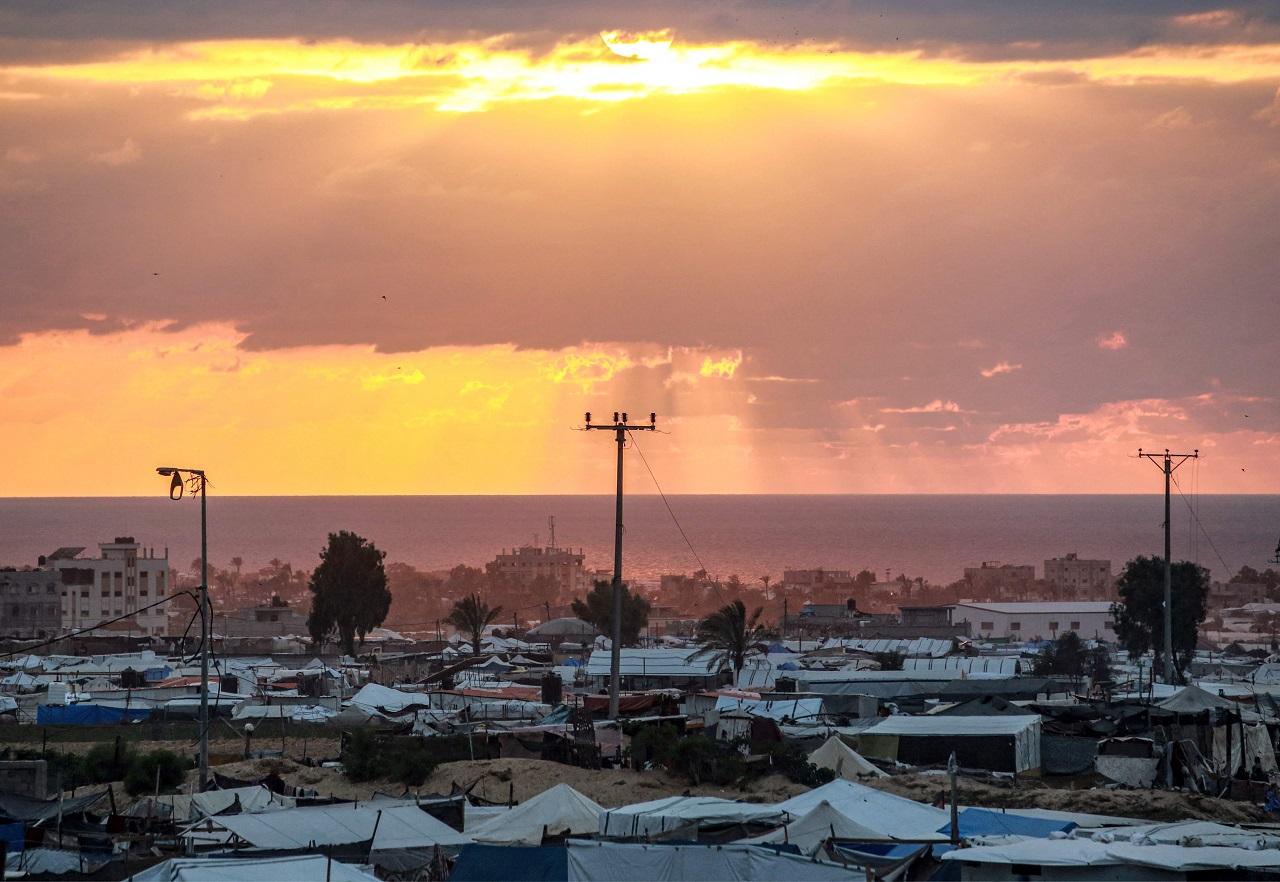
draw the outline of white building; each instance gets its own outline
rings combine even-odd
[[[1080,559],[1076,553],[1069,553],[1063,557],[1044,560],[1044,580],[1062,591],[1078,596],[1101,595],[1109,592],[1114,584],[1110,560],[1096,560]]]
[[[1062,602],[968,602],[953,606],[953,621],[957,623],[967,621],[970,625],[970,632],[974,637],[1019,640],[1054,639],[1071,630],[1084,639],[1114,640],[1114,622],[1111,612],[1111,603],[1104,601],[1066,601]]]
[[[63,630],[78,630],[131,613],[165,598],[172,588],[167,550],[164,557],[156,557],[153,550],[145,550],[131,537],[118,537],[112,542],[99,544],[101,556],[97,558],[79,557],[84,548],[61,548],[48,557],[43,565],[60,573],[62,625]],[[165,604],[135,615],[131,621],[140,635],[162,636],[166,633],[167,613]]]
[[[524,546],[509,550],[505,549],[492,561],[485,565],[489,573],[522,584],[528,584],[540,577],[548,578],[559,585],[559,597],[577,597],[589,592],[592,588],[591,575],[584,565],[585,555],[580,548],[576,553],[570,549],[555,547]]]

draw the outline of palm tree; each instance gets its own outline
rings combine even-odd
[[[689,659],[711,655],[716,666],[731,665],[736,682],[747,658],[757,652],[755,645],[763,640],[765,628],[758,623],[763,609],[758,607],[749,617],[742,600],[734,600],[700,621],[697,627],[697,638],[702,645]]]
[[[768,573],[759,578],[763,585],[764,595],[765,599],[769,601],[769,586],[772,580],[771,576]]]
[[[455,603],[446,621],[459,631],[471,635],[473,654],[479,656],[481,649],[481,640],[485,628],[499,617],[502,611],[501,606],[491,608],[478,594],[470,594]]]

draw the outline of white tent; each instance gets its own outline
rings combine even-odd
[[[833,881],[847,882],[863,877],[862,873],[841,865],[816,861],[806,857],[781,853],[765,847],[736,844],[714,845],[665,845],[570,841],[567,846],[567,877],[570,882],[633,882],[638,879],[653,882],[686,882],[690,880],[751,880],[760,882]]]
[[[883,840],[948,841],[948,836],[936,832],[949,822],[949,812],[843,779],[836,780],[777,804],[776,808],[797,818],[802,817],[825,801],[849,819],[877,833]]]
[[[545,836],[580,835],[598,832],[602,807],[568,785],[560,783],[503,814],[477,825],[471,835],[478,842],[490,844],[519,845],[539,845]]]
[[[377,878],[353,865],[329,860],[319,855],[264,858],[213,858],[201,857],[168,859],[128,878],[133,882],[310,882],[326,878],[330,882],[376,882]]]
[[[810,754],[807,761],[818,767],[832,770],[838,778],[853,780],[864,777],[888,777],[886,773],[868,761],[846,744],[839,736],[833,735],[825,743]]]
[[[781,823],[784,817],[775,806],[744,803],[716,797],[694,796],[675,796],[602,811],[599,817],[599,831],[602,835],[616,837],[647,837],[694,824],[701,827],[754,822],[769,824]]]
[[[372,839],[371,851],[375,853],[403,849],[423,849],[435,846],[459,846],[470,842],[471,838],[452,829],[411,802],[399,800],[303,807],[255,814],[220,815],[210,819],[254,847],[281,850],[304,849],[319,846],[359,843]]]
[[[991,763],[1003,763],[1006,758],[1012,761],[1013,769],[1001,768],[997,765],[985,766],[994,770],[1022,772],[1039,769],[1041,765],[1040,745],[1042,728],[1041,717],[1035,714],[980,716],[954,715],[932,715],[912,716],[901,714],[888,717],[860,733],[859,747],[868,754],[875,756],[878,752],[868,747],[867,739],[890,746],[896,755],[890,757],[903,761],[903,742],[908,739],[928,739],[932,746],[957,739],[981,739],[994,745],[997,741],[1010,745],[1012,752],[1011,758],[996,748],[991,751]]]
[[[373,683],[367,683],[350,700],[350,706],[371,714],[397,714],[414,707],[426,707],[430,704],[427,694],[405,692]]]
[[[803,855],[816,855],[828,839],[875,841],[882,839],[884,835],[843,815],[828,802],[823,800],[809,813],[785,826],[758,837],[742,840],[745,844],[786,843],[796,846]]]

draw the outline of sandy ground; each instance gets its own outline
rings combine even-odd
[[[454,783],[485,799],[502,803],[510,796],[520,803],[558,783],[566,783],[608,808],[687,792],[760,803],[778,802],[808,789],[776,775],[758,779],[743,789],[708,786],[691,787],[661,771],[589,770],[536,759],[511,758],[491,760],[463,761],[441,764],[417,792],[424,794],[448,794]],[[1205,819],[1231,823],[1272,820],[1258,807],[1245,803],[1174,792],[1094,789],[1062,790],[1034,780],[1023,780],[1015,787],[1000,787],[970,779],[961,779],[961,803],[996,808],[1040,808],[1166,821],[1189,819]],[[338,770],[305,767],[289,761],[262,759],[219,766],[217,770],[232,777],[249,778],[275,771],[291,784],[343,799],[368,799],[375,793],[402,795],[406,788],[391,782],[352,783]],[[922,773],[907,773],[865,782],[870,786],[922,802],[932,802],[945,787],[945,778]]]

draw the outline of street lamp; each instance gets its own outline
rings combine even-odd
[[[189,488],[192,493],[199,493],[201,518],[201,576],[199,590],[201,629],[201,673],[199,719],[200,732],[198,760],[199,790],[203,793],[207,788],[209,765],[208,733],[209,727],[209,663],[212,634],[211,610],[208,593],[207,532],[206,490],[207,480],[204,469],[161,467],[155,471],[162,476],[171,477],[169,495],[174,501],[182,498],[184,487]]]

